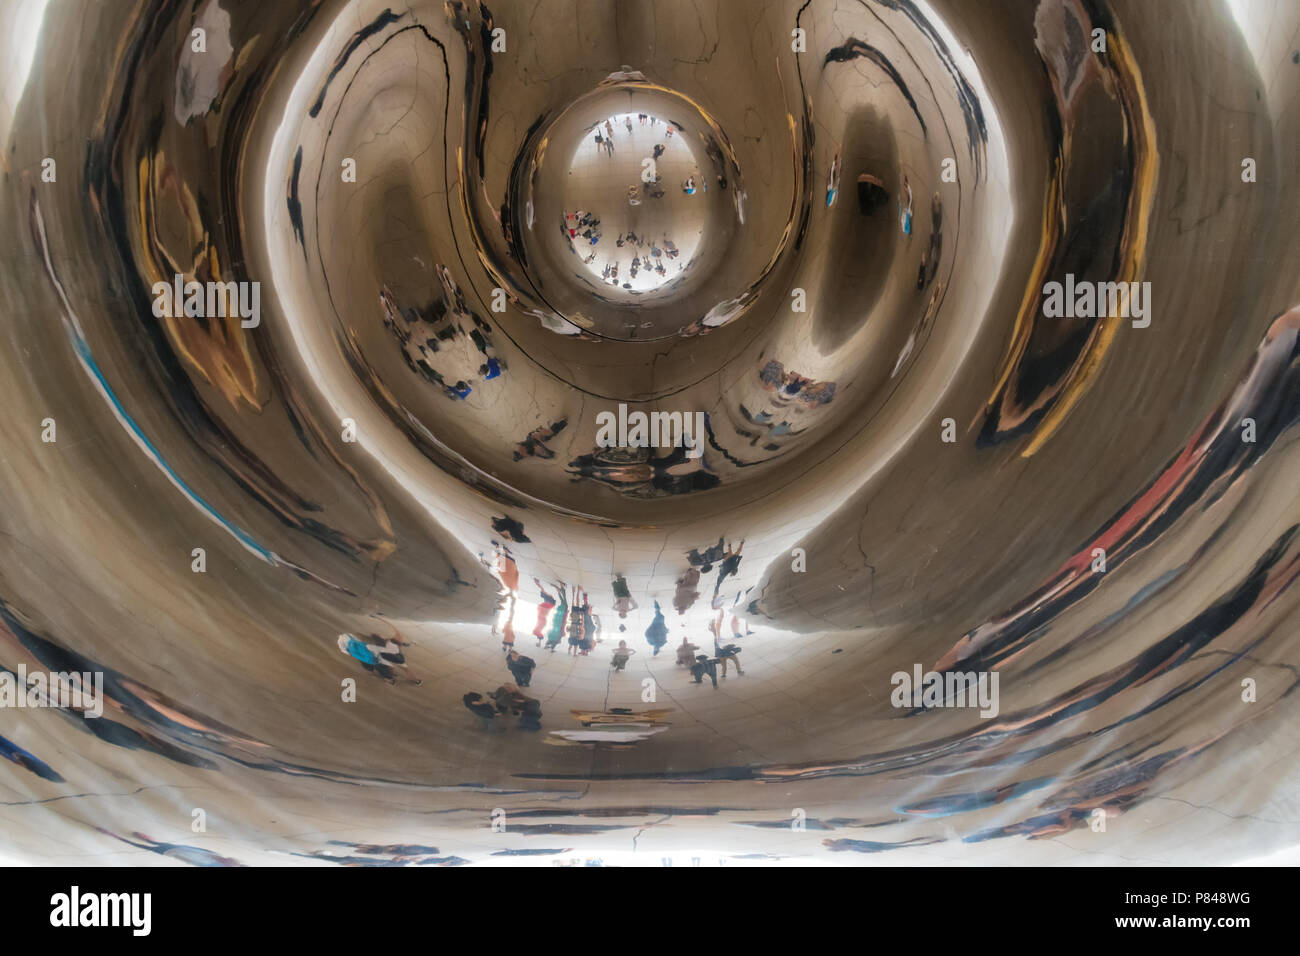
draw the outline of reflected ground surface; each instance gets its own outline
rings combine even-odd
[[[1294,270],[1300,9],[1286,3],[663,2],[180,4],[3,4],[3,345],[0,349],[0,667],[104,673],[104,711],[0,708],[0,851],[34,863],[420,865],[604,859],[608,862],[1201,863],[1252,859],[1296,845],[1300,411],[1300,291]],[[1042,286],[1066,278],[1151,282],[1149,327],[1118,317],[1044,319]],[[260,282],[261,320],[154,316],[151,288],[178,274],[188,281]],[[998,674],[999,711],[892,705],[892,675],[913,670]],[[703,451],[600,443],[596,416],[619,408],[704,418]]]

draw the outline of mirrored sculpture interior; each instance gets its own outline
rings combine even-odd
[[[12,0],[0,5],[4,338],[0,361],[0,856],[64,864],[862,863],[1197,863],[1246,861],[1290,850],[1300,834],[1297,688],[1300,642],[1300,280],[1295,276],[1300,6],[1285,0],[986,0],[541,0],[471,3]]]

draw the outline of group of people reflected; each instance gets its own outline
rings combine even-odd
[[[677,580],[671,608],[667,612],[657,597],[650,596],[651,617],[643,633],[652,658],[660,655],[671,639],[670,612],[683,619],[700,598],[699,586],[705,575],[714,575],[708,631],[712,639],[712,653],[701,653],[701,646],[684,633],[676,649],[676,664],[686,670],[690,681],[699,686],[707,679],[714,688],[734,669],[736,677],[746,674],[740,663],[741,640],[752,633],[737,608],[747,591],[728,595],[725,582],[736,577],[743,558],[744,540],[730,541],[720,536],[716,543],[684,552],[686,568]],[[540,730],[541,704],[523,691],[530,686],[539,662],[516,647],[515,612],[520,586],[519,568],[508,542],[527,540],[521,524],[510,517],[493,518],[492,529],[502,537],[491,540],[492,557],[479,557],[497,580],[498,620],[492,631],[501,639],[505,667],[512,678],[492,692],[471,692],[464,695],[463,704],[487,726],[517,716],[521,729]],[[604,641],[600,620],[586,587],[532,577],[537,594],[536,615],[531,633],[537,649],[553,654],[563,646],[573,659],[588,657]],[[618,635],[627,634],[627,619],[640,608],[625,574],[615,573],[610,584],[613,611],[618,615]],[[608,658],[611,676],[626,671],[636,651],[622,635]],[[394,647],[377,648],[377,665],[384,666],[384,654],[394,654]]]
[[[519,729],[534,731],[541,730],[542,712],[540,702],[522,693],[518,685],[512,682],[505,682],[489,695],[476,692],[466,693],[462,699],[464,706],[479,719],[484,728],[492,726],[500,719],[517,716]]]
[[[700,597],[699,585],[706,575],[715,574],[707,629],[712,640],[712,653],[704,653],[686,632],[676,647],[676,665],[685,669],[691,682],[699,686],[707,678],[715,690],[733,669],[738,677],[746,674],[740,663],[741,640],[752,633],[739,609],[748,591],[738,591],[730,601],[724,584],[738,574],[745,543],[719,537],[716,543],[682,553],[687,567],[678,578],[671,608],[667,612],[656,596],[648,595],[652,612],[643,634],[653,658],[669,645],[672,630],[668,613],[684,619]],[[503,663],[511,678],[490,691],[469,691],[462,696],[462,705],[479,719],[482,727],[501,726],[514,718],[519,729],[534,731],[542,729],[542,703],[524,691],[531,687],[538,661],[516,647],[515,620],[520,588],[519,566],[510,546],[529,542],[521,522],[507,515],[492,518],[491,556],[478,555],[497,582],[497,619],[492,631],[501,641]],[[586,587],[531,578],[538,595],[532,636],[538,648],[553,654],[563,645],[572,659],[589,657],[604,640],[600,620]],[[363,669],[390,684],[420,685],[422,680],[409,676],[405,649],[412,644],[393,625],[386,623],[393,635],[346,633],[338,635],[338,649]],[[619,635],[627,634],[627,619],[640,608],[625,574],[616,573],[610,582]],[[608,660],[611,677],[626,671],[637,650],[621,635]],[[688,623],[681,619],[680,626],[684,633]]]
[[[386,285],[380,288],[379,300],[384,326],[397,339],[405,363],[429,382],[439,387],[448,398],[459,401],[466,400],[477,385],[499,378],[506,370],[505,363],[497,354],[492,341],[493,328],[470,307],[466,298],[446,266],[439,264],[435,268],[442,290],[442,295],[419,307],[402,306],[393,290]]]
[[[613,115],[588,127],[592,145],[600,156],[611,160],[620,149],[615,143],[621,141],[629,159],[605,172],[603,163],[591,164],[589,160],[578,160],[584,168],[574,171],[598,182],[613,174],[619,181],[617,188],[625,188],[626,202],[622,211],[601,208],[600,214],[622,220],[624,226],[611,244],[612,228],[605,234],[599,216],[587,209],[565,210],[561,230],[572,252],[606,284],[636,294],[655,290],[685,271],[688,259],[674,263],[681,255],[677,240],[685,240],[688,254],[694,244],[691,238],[673,234],[671,223],[677,223],[681,210],[659,202],[666,198],[665,172],[672,168],[674,177],[690,171],[680,183],[681,194],[692,197],[707,190],[707,179],[696,166],[694,155],[684,140],[685,129],[672,121],[645,112]]]

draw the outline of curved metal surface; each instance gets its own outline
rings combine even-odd
[[[0,84],[4,344],[0,351],[0,661],[13,692],[0,712],[5,853],[42,862],[449,863],[586,858],[935,862],[1232,862],[1295,845],[1297,631],[1300,287],[1293,269],[1300,7],[1268,3],[635,0],[523,3],[22,2],[0,8],[9,47]],[[101,713],[22,688],[34,673],[102,675]],[[1091,309],[1075,290],[1132,282],[1133,297]],[[994,698],[957,700],[951,675],[967,675]],[[948,682],[938,696],[899,696],[929,672]]]

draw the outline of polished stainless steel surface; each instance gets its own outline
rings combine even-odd
[[[1295,274],[1300,6],[1286,1],[632,0],[463,3],[12,0],[2,5],[0,356],[0,665],[6,674],[102,673],[102,716],[40,698],[0,708],[0,853],[17,860],[70,863],[380,863],[716,861],[1138,863],[1232,862],[1291,852],[1300,834],[1297,668],[1300,664],[1300,281]],[[996,676],[994,714],[944,698],[897,701],[895,677],[932,672]],[[1051,287],[1135,282],[1132,311],[1048,307]],[[240,290],[244,312],[213,315],[213,283]],[[656,442],[637,440],[639,417],[664,425]],[[189,282],[210,294],[188,312]]]

